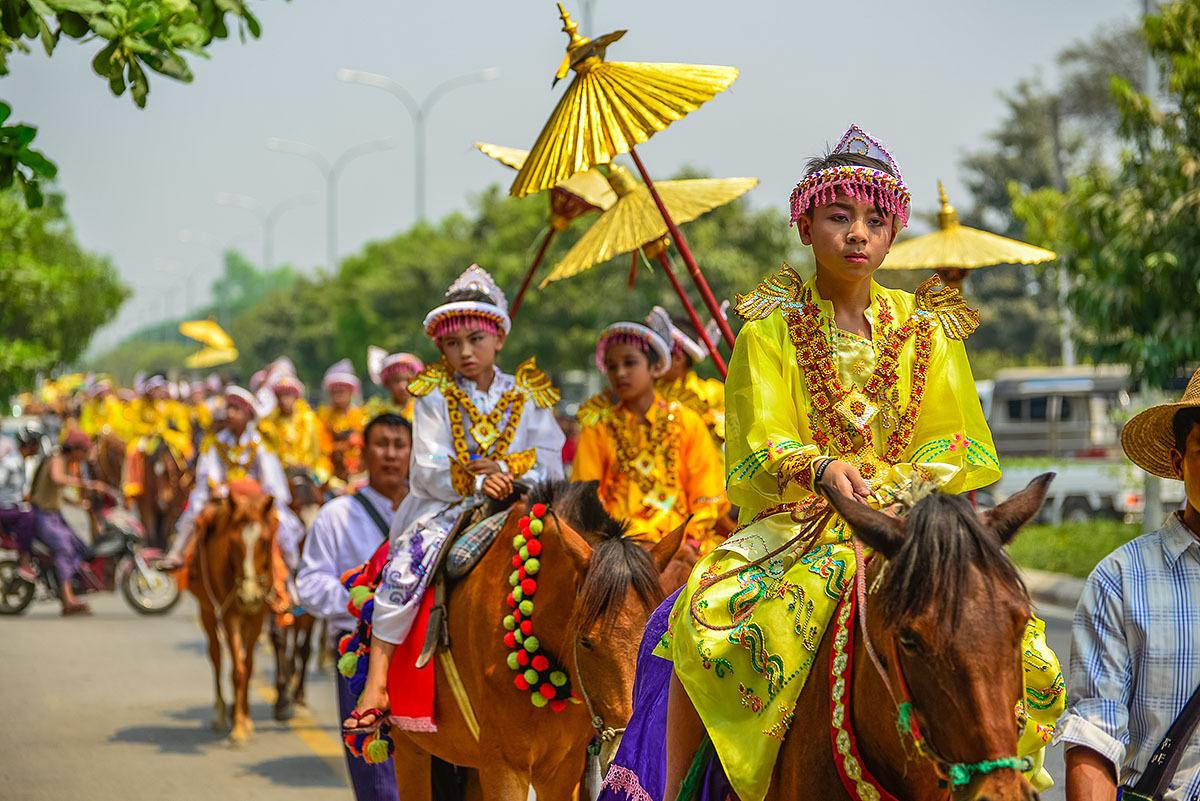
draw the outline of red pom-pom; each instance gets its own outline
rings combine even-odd
[[[523,648],[517,652],[517,660],[520,666],[525,667],[529,666],[530,657],[527,651],[526,652]]]
[[[518,690],[527,691],[531,688],[529,684],[525,679],[523,674],[518,674],[514,679],[514,684]]]
[[[507,603],[510,608],[514,609],[517,607],[517,603],[512,593],[507,596]]]
[[[522,568],[523,564],[523,560],[521,560],[519,554],[515,554],[511,561],[514,568]]]
[[[519,610],[514,610],[512,614],[513,614],[514,620],[519,623],[522,619],[522,616]]]
[[[544,683],[539,687],[538,691],[542,696],[548,700],[553,699],[558,691],[549,683]]]
[[[530,510],[532,516],[534,517],[541,518],[546,514],[547,508],[545,504],[539,503],[533,505]]]
[[[518,580],[523,582],[527,577],[526,571],[523,566],[518,569]]]
[[[520,585],[525,597],[529,597],[535,594],[537,590],[537,585],[535,580],[531,578],[527,578],[522,581]]]
[[[522,534],[528,534],[529,530],[530,522],[530,518],[526,516],[519,519],[518,524],[519,529]]]
[[[563,712],[567,706],[567,702],[563,700],[552,700],[549,705],[552,712],[559,713]]]
[[[526,547],[528,552],[531,557],[535,557],[541,554],[542,550],[542,544],[540,540],[534,539],[527,542]]]
[[[504,636],[503,641],[506,646],[511,649],[515,649],[517,644],[515,638],[515,632],[507,632]]]
[[[532,668],[540,672],[547,670],[549,666],[549,661],[546,656],[539,654],[532,659]]]
[[[520,628],[523,635],[528,636],[532,634],[532,620],[525,620],[520,623]]]

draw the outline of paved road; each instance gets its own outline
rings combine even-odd
[[[337,738],[331,676],[311,675],[310,710],[287,724],[275,723],[270,714],[269,670],[274,662],[264,644],[259,647],[259,673],[254,687],[252,711],[258,730],[249,744],[235,749],[208,728],[212,700],[210,670],[192,599],[188,596],[172,614],[159,618],[137,616],[115,595],[91,596],[95,616],[61,619],[56,604],[40,603],[20,618],[0,618],[0,797],[7,801],[59,801],[64,798],[84,798],[90,801],[210,801],[214,799],[269,801],[350,799]],[[1044,608],[1050,642],[1066,663],[1069,646],[1069,612]],[[1048,758],[1056,780],[1062,777],[1062,754],[1054,750]],[[1050,801],[1064,799],[1060,785],[1042,797]]]

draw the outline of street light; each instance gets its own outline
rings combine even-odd
[[[380,74],[345,68],[337,70],[337,80],[349,83],[355,83],[387,91],[400,100],[410,114],[414,129],[415,208],[418,221],[426,220],[426,176],[425,153],[426,125],[428,116],[436,102],[455,89],[474,84],[494,80],[499,74],[498,68],[490,67],[449,79],[437,85],[420,101],[396,80]]]
[[[238,193],[218,192],[215,198],[217,205],[240,208],[252,212],[258,219],[262,228],[262,269],[267,270],[274,266],[273,251],[274,228],[280,217],[287,211],[314,204],[314,198],[307,196],[297,197],[282,201],[267,210],[263,203],[254,197]]]
[[[266,147],[272,151],[300,156],[308,160],[321,172],[326,184],[327,240],[327,260],[329,271],[334,272],[337,264],[337,184],[343,170],[352,161],[362,156],[394,148],[399,142],[393,137],[360,143],[349,148],[331,162],[315,147],[303,142],[272,137],[267,140]]]

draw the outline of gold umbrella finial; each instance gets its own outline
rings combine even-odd
[[[578,27],[563,4],[560,2],[557,4],[563,25],[562,31],[567,34],[570,40],[567,47],[568,51],[575,49],[589,41],[587,38],[578,33]]]
[[[938,215],[938,224],[940,230],[946,230],[958,226],[959,222],[956,210],[950,203],[942,181],[938,179],[938,186],[940,205],[940,209]]]
[[[635,191],[639,184],[632,174],[624,166],[617,164],[610,164],[607,177],[610,186],[618,198],[623,198]]]

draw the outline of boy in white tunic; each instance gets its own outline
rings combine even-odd
[[[450,286],[443,303],[428,314],[423,324],[444,358],[426,367],[408,386],[415,399],[410,493],[399,506],[391,527],[390,561],[374,596],[371,653],[367,682],[354,715],[343,724],[347,730],[376,728],[387,707],[386,679],[393,648],[408,636],[428,582],[433,560],[463,511],[480,502],[483,496],[499,500],[511,495],[516,478],[532,482],[563,479],[561,456],[564,437],[552,413],[559,394],[532,358],[522,363],[512,376],[494,366],[511,326],[505,297],[488,273],[474,264]]]

